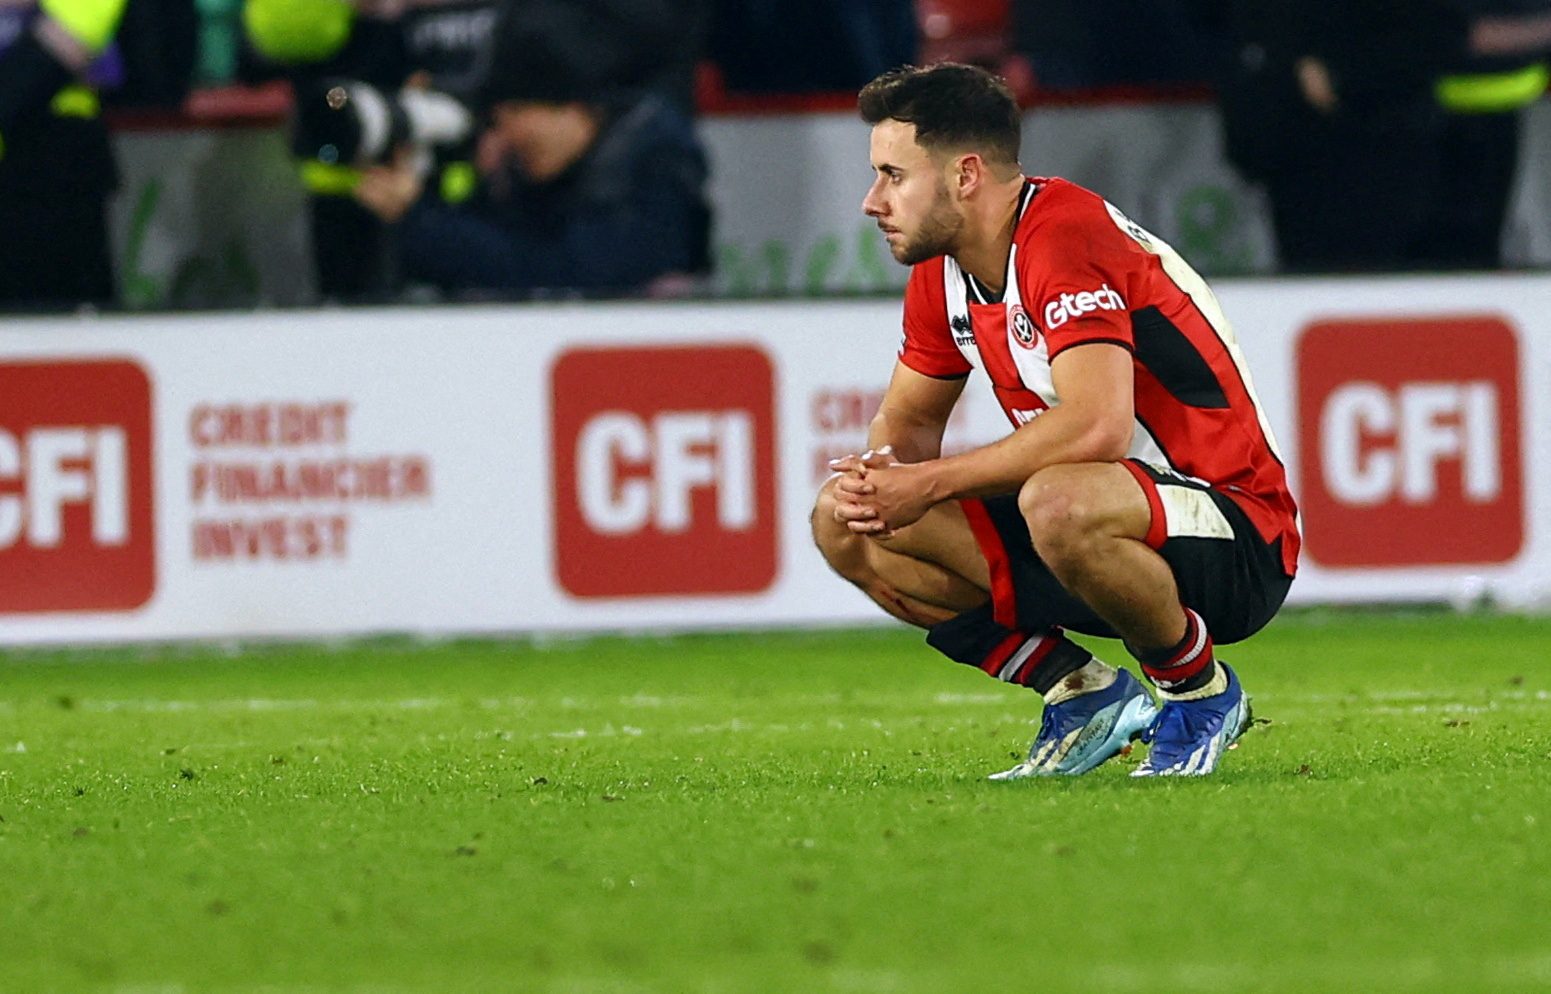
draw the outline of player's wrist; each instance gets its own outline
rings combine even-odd
[[[921,468],[921,494],[932,506],[960,496],[956,491],[952,478],[952,468],[948,460],[939,458],[918,463]]]

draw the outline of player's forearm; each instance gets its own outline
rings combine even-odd
[[[913,463],[937,459],[941,454],[941,447],[945,424],[940,422],[927,422],[912,419],[881,409],[870,423],[867,442],[868,448],[875,451],[887,446],[891,447],[897,459],[902,462]]]
[[[994,443],[933,461],[928,470],[929,491],[936,501],[967,497],[984,497],[1016,492],[1039,470],[1058,464],[1116,461],[1124,457],[1129,445],[1129,432],[1122,432],[1117,425],[1084,417],[1057,407]]]

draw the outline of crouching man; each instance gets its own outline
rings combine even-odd
[[[928,629],[927,642],[952,658],[1044,695],[1043,722],[1027,759],[994,779],[1088,772],[1140,736],[1151,748],[1133,775],[1208,775],[1250,722],[1249,703],[1234,671],[1214,657],[1214,643],[1233,643],[1259,631],[1280,608],[1294,575],[1300,542],[1295,501],[1234,334],[1207,285],[1174,251],[1093,193],[1061,179],[1026,177],[1019,163],[1020,109],[1001,80],[975,67],[942,64],[887,72],[860,91],[860,112],[872,128],[870,150],[875,179],[861,206],[877,222],[898,262],[913,266],[904,299],[904,342],[863,453],[835,461],[812,518],[817,546],[833,568],[897,618]],[[984,370],[1013,428],[992,444],[947,457],[940,452],[944,428],[971,369]],[[1147,682],[1097,659],[1064,631],[1120,638]]]

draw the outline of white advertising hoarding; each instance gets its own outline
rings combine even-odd
[[[827,457],[859,447],[897,348],[899,303],[887,301],[522,306],[7,320],[0,333],[0,644],[412,633],[552,632],[854,623],[880,618],[869,602],[831,575],[812,547],[805,521]],[[1217,289],[1236,326],[1304,508],[1307,554],[1292,596],[1301,603],[1445,600],[1486,592],[1512,605],[1545,605],[1551,591],[1551,279],[1508,277],[1229,283]],[[1006,429],[983,384],[971,383],[949,442],[963,446],[996,437]]]

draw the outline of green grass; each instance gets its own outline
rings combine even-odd
[[[1001,784],[982,779],[1024,751],[1039,711],[1033,697],[937,657],[906,630],[516,643],[409,644],[12,653],[0,661],[0,992],[229,992],[878,992],[1499,992],[1551,991],[1551,619],[1313,613],[1290,614],[1248,644],[1228,649],[1264,719],[1209,779],[1135,781],[1123,759],[1082,778]]]

